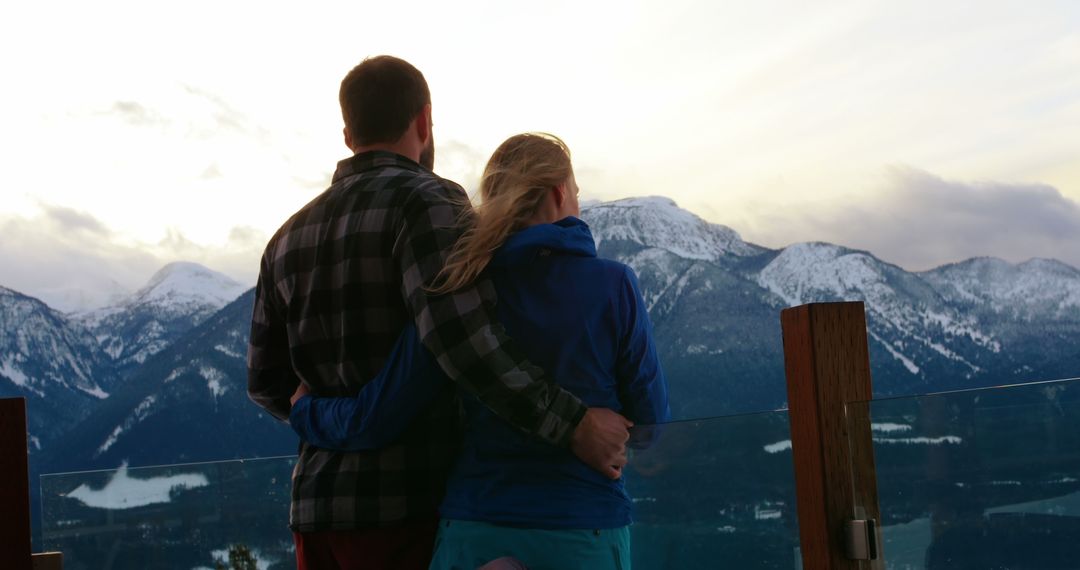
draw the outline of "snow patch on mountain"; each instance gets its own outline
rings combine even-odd
[[[920,373],[920,368],[909,358],[900,352],[889,343],[873,332],[868,330],[869,335],[880,344],[896,359],[900,361],[911,374],[916,375]]]
[[[202,365],[199,369],[200,376],[207,381],[207,385],[212,394],[215,398],[219,397],[227,392],[228,388],[226,384],[227,380],[226,374],[212,366]]]
[[[31,379],[19,369],[14,366],[13,357],[9,355],[4,358],[0,363],[0,374],[10,380],[16,385],[22,387],[29,387],[31,383]]]
[[[97,386],[89,386],[89,387],[80,385],[76,387],[89,395],[99,399],[104,399],[109,397],[109,393],[106,392]]]
[[[931,323],[942,329],[946,334],[954,336],[966,336],[978,345],[997,353],[1001,352],[1001,345],[999,341],[977,329],[970,320],[958,320],[948,314],[935,312],[928,309],[923,311],[922,316],[925,323]]]
[[[680,208],[670,198],[654,197],[630,198],[587,206],[582,209],[582,219],[590,224],[597,247],[606,240],[630,241],[644,246],[664,249],[686,259],[715,261],[725,256],[750,256],[766,251],[761,247],[744,242],[737,232],[725,226],[709,223],[688,211]]]
[[[953,435],[947,435],[938,437],[928,437],[924,436],[904,438],[897,438],[873,437],[874,443],[891,444],[916,445],[932,445],[936,446],[945,445],[959,445],[964,441],[961,437]]]
[[[235,358],[245,358],[245,355],[237,352],[231,348],[222,344],[219,344],[214,347],[214,349],[228,356]]]
[[[790,451],[792,448],[792,443],[791,439],[781,440],[781,441],[769,444],[763,446],[764,451],[770,454],[774,454],[786,451]]]
[[[187,473],[165,476],[142,478],[130,476],[126,460],[101,489],[95,489],[84,483],[68,493],[67,497],[78,500],[88,507],[110,510],[121,510],[141,507],[149,505],[171,502],[178,490],[187,490],[209,486],[209,481],[204,473]]]
[[[642,294],[647,308],[651,313],[660,299],[679,277],[682,272],[681,266],[685,265],[685,262],[669,251],[657,248],[647,248],[619,260],[632,267],[640,278],[648,276],[652,286],[643,288]]]
[[[880,423],[871,423],[871,430],[876,432],[887,433],[907,432],[913,429],[911,425],[888,422],[884,422]]]
[[[150,395],[140,402],[121,424],[115,427],[114,429],[106,439],[98,448],[93,456],[97,457],[104,453],[115,444],[123,433],[129,430],[150,415],[152,410],[153,405],[158,401],[156,395]]]
[[[964,441],[961,437],[953,435],[946,435],[937,437],[918,436],[914,437],[889,437],[875,436],[871,439],[876,443],[898,445],[924,445],[928,446],[959,445]],[[900,424],[887,423],[883,424],[871,424],[871,428],[874,432],[889,433],[911,431],[911,426]],[[765,445],[763,451],[772,454],[791,450],[792,446],[791,440],[783,440],[778,442]]]

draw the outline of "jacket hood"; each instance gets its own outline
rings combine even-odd
[[[528,227],[510,236],[507,240],[495,253],[491,261],[492,266],[510,266],[529,263],[545,251],[587,257],[597,257],[595,243],[587,223],[575,217],[571,216],[550,224],[540,224]]]

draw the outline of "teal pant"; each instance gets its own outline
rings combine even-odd
[[[442,520],[437,534],[433,558],[429,570],[473,570],[495,559],[511,556],[525,564],[529,570],[630,570],[630,527],[593,530],[555,530],[515,528],[474,521]]]

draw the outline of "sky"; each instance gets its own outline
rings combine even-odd
[[[254,283],[259,252],[282,221],[325,188],[337,161],[346,157],[336,90],[343,75],[364,57],[386,53],[406,58],[424,72],[432,91],[437,172],[472,188],[489,153],[507,136],[532,129],[556,133],[570,145],[583,198],[597,200],[663,194],[706,220],[732,227],[749,241],[775,248],[802,241],[826,241],[864,250],[913,271],[986,254],[1014,262],[1049,256],[1080,267],[1080,6],[1071,1],[1022,2],[726,2],[667,0],[646,2],[414,2],[407,4],[383,2],[80,2],[22,3],[0,9],[0,126],[0,284],[61,305],[137,288],[166,261],[197,261],[244,282]]]

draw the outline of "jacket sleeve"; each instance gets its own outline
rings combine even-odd
[[[409,323],[400,335],[380,372],[362,388],[356,398],[303,396],[293,406],[289,418],[291,426],[302,439],[315,447],[341,451],[378,449],[392,443],[419,414],[450,384],[431,354],[420,342],[414,325]]]
[[[547,379],[541,369],[530,363],[498,322],[494,308],[495,298],[493,287],[485,278],[452,293],[435,295],[429,291],[462,231],[462,216],[472,213],[464,190],[450,182],[433,183],[413,191],[406,201],[403,225],[394,244],[394,254],[402,275],[402,296],[413,315],[423,344],[431,351],[446,374],[463,389],[471,393],[496,414],[520,430],[553,444],[565,446],[587,409],[579,399]]]
[[[289,415],[290,399],[299,384],[299,379],[292,370],[286,325],[275,301],[269,262],[265,254],[256,286],[247,358],[248,384],[247,388],[250,399],[278,419],[287,420]]]
[[[636,424],[631,433],[630,446],[638,448],[647,447],[658,435],[656,425],[670,421],[670,412],[666,379],[659,360],[652,332],[652,327],[636,276],[631,268],[625,267],[620,290],[620,311],[622,336],[620,340],[617,373],[620,401],[624,406],[624,415]]]

